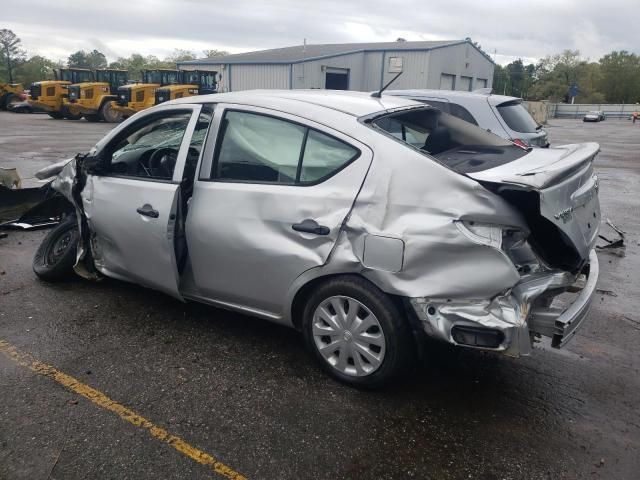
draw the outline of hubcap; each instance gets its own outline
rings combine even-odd
[[[67,231],[58,237],[53,243],[49,249],[47,256],[47,263],[50,265],[54,265],[61,257],[71,244],[72,236],[71,231]]]
[[[382,328],[376,316],[363,304],[357,300],[344,296],[332,296],[320,303],[314,312],[312,325],[314,342],[322,357],[334,368],[344,374],[351,376],[366,376],[376,371],[381,365],[384,358],[386,342]]]

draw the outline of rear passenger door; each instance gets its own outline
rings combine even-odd
[[[218,133],[205,150],[198,179],[190,206],[186,229],[191,266],[199,297],[253,309],[265,314],[280,315],[289,287],[296,278],[308,269],[323,265],[336,242],[344,220],[350,211],[371,163],[372,154],[368,147],[328,127],[287,114],[257,107],[217,105],[212,129]]]

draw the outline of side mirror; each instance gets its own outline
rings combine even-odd
[[[89,155],[85,156],[82,160],[82,167],[84,171],[88,174],[97,175],[103,175],[107,173],[108,169],[108,160],[101,150],[94,155]]]

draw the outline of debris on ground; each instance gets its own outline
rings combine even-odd
[[[596,288],[596,292],[601,294],[608,295],[613,297],[617,297],[618,295],[614,292],[610,290],[607,290],[598,288],[597,290]]]
[[[18,173],[16,168],[0,168],[0,184],[9,189],[20,189],[22,185],[21,177]]]
[[[626,248],[624,241],[625,239],[625,232],[615,225],[610,219],[606,219],[606,223],[614,232],[618,234],[619,238],[614,240],[608,238],[601,234],[597,236],[607,243],[604,245],[596,245],[596,250],[610,253],[616,255],[620,257],[624,257]]]

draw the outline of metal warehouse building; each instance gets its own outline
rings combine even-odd
[[[491,87],[494,68],[494,63],[490,57],[472,43],[470,39],[451,41],[436,41],[333,44],[303,45],[189,61],[179,62],[178,67],[183,70],[207,70],[217,72],[219,81],[218,90],[222,92],[255,89],[336,89],[366,91],[378,90],[402,69],[403,73],[393,85],[393,89],[412,89],[421,88],[471,91],[480,88]]]

